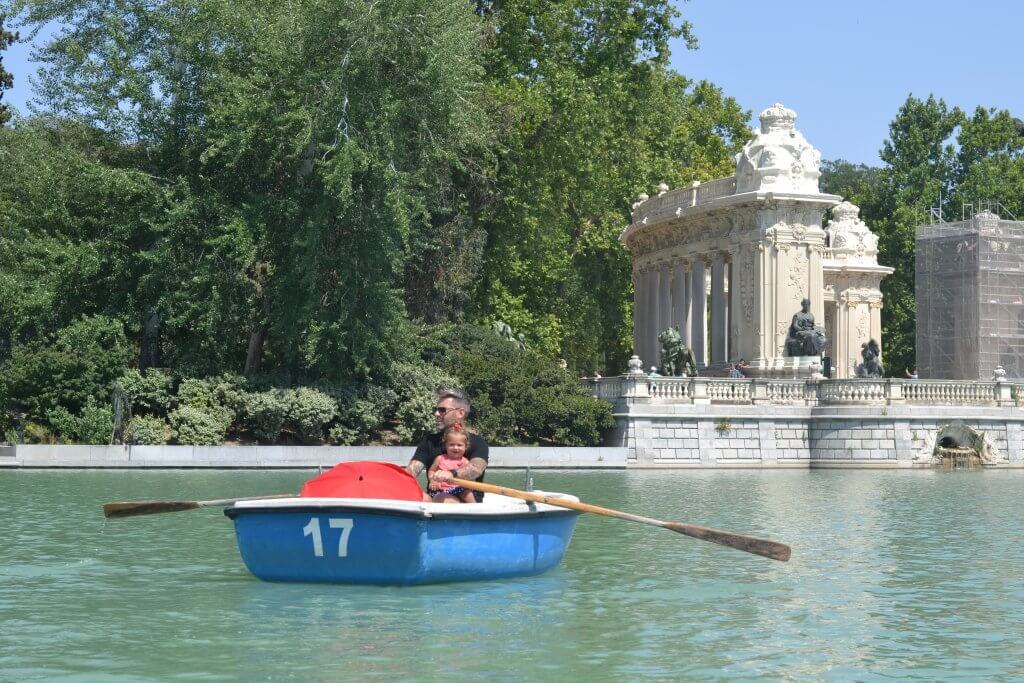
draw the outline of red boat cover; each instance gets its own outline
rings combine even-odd
[[[394,464],[372,461],[357,461],[340,464],[304,484],[299,495],[303,497],[371,498],[422,501],[422,490],[416,478],[403,468]]]

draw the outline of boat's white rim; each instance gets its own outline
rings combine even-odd
[[[512,513],[548,512],[565,510],[565,508],[542,503],[529,503],[520,499],[488,493],[481,504],[451,504],[381,499],[300,497],[263,500],[237,501],[232,507],[239,510],[283,510],[300,507],[304,509],[317,508],[328,508],[335,509],[347,507],[376,510],[402,512],[416,512],[434,517],[455,516],[479,516],[483,517],[508,515]],[[571,502],[578,502],[578,498],[568,494],[538,491],[533,493],[561,498]]]

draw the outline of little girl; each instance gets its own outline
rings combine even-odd
[[[453,472],[465,466],[469,462],[465,455],[469,445],[469,433],[461,423],[455,422],[444,430],[442,437],[445,451],[436,457],[428,472],[428,480],[438,469]],[[431,483],[431,496],[434,502],[455,503],[461,502],[468,503],[476,503],[474,492],[457,485],[445,483]]]

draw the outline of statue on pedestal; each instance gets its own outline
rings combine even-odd
[[[658,336],[661,349],[660,353],[661,369],[660,374],[664,376],[696,376],[697,372],[695,357],[692,351],[683,342],[677,329],[671,327],[662,331]]]
[[[826,337],[824,328],[815,325],[814,317],[810,310],[811,300],[804,298],[801,303],[801,310],[793,316],[785,344],[784,355],[789,357],[800,356],[820,356],[826,343]]]
[[[854,372],[858,378],[881,378],[883,375],[883,368],[880,361],[880,347],[877,341],[873,339],[868,339],[870,340],[862,345],[862,363],[858,364]]]

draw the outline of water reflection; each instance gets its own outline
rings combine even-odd
[[[645,471],[641,472],[535,472],[537,487],[575,492],[588,501],[659,518],[697,523],[784,540],[794,547],[793,561],[784,565],[645,526],[583,515],[563,566],[544,575],[520,580],[402,588],[261,583],[250,576],[240,561],[229,520],[211,510],[103,522],[98,506],[107,499],[151,497],[204,498],[296,490],[304,473],[200,472],[0,472],[0,679],[152,680],[170,678],[217,680],[446,680],[467,675],[499,681],[587,679],[592,681],[701,679],[706,680],[1014,680],[1024,648],[1024,524],[1019,513],[1024,472]],[[520,485],[522,473],[493,473],[497,483]]]

